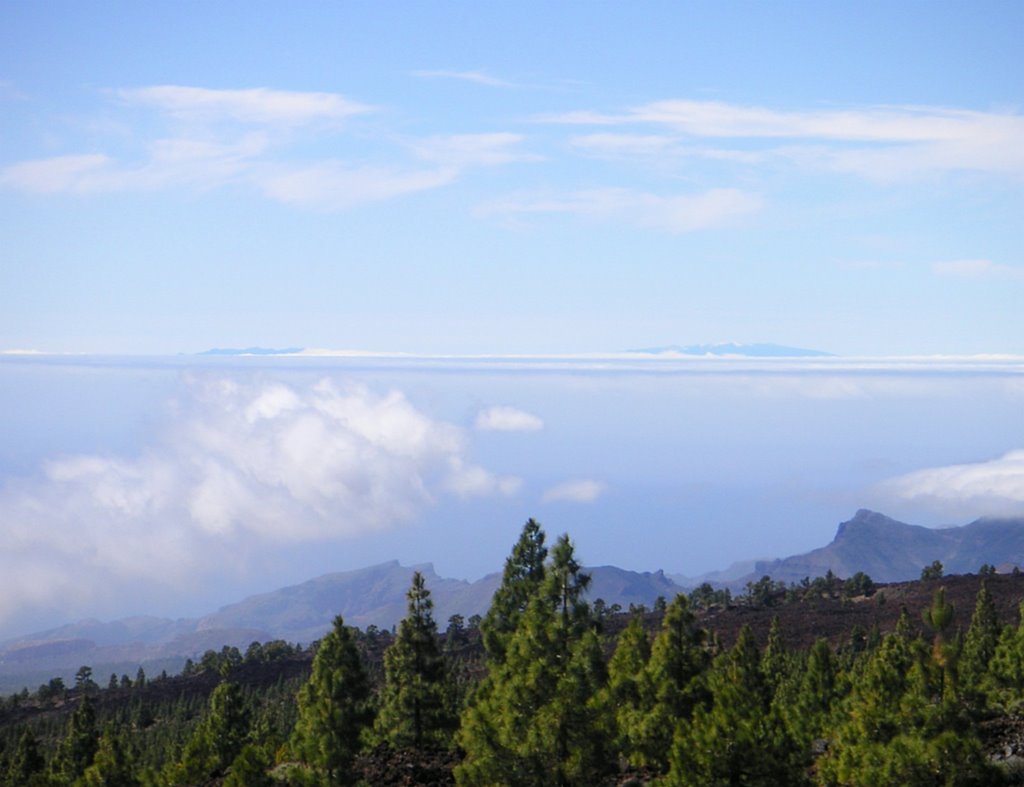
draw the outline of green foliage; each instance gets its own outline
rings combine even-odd
[[[824,784],[860,784],[959,785],[995,783],[995,776],[984,756],[976,735],[960,716],[957,706],[942,692],[943,672],[921,640],[911,640],[900,632],[887,636],[853,684],[853,690],[846,704],[846,720],[837,727],[833,744],[819,763],[819,775]],[[932,620],[939,624],[945,618],[943,614]]]
[[[99,736],[96,724],[95,710],[91,697],[87,694],[82,696],[77,708],[70,718],[66,734],[61,743],[54,760],[53,771],[65,783],[72,783],[81,776],[92,762],[97,749]]]
[[[944,573],[944,567],[940,560],[935,560],[929,565],[923,568],[920,577],[923,580],[933,580],[941,578]]]
[[[653,767],[662,772],[668,771],[669,753],[677,724],[690,718],[697,707],[707,701],[708,695],[703,674],[708,666],[709,656],[704,647],[706,635],[703,630],[697,627],[686,596],[679,593],[668,608],[660,630],[652,646],[650,658],[641,680],[642,711],[637,724],[630,728],[630,738],[634,746],[629,758],[635,762]]]
[[[1021,622],[1016,628],[1008,626],[1002,632],[993,654],[985,684],[989,689],[991,702],[1009,712],[1017,712],[1024,709],[1024,602],[1020,604]]]
[[[639,616],[634,616],[627,627],[619,636],[616,648],[608,664],[608,682],[600,694],[600,701],[603,705],[603,712],[609,716],[611,744],[617,753],[634,764],[642,764],[639,754],[641,743],[639,733],[643,718],[650,706],[646,680],[646,673],[651,650],[648,635]]]
[[[843,582],[843,594],[849,598],[854,598],[860,596],[869,596],[873,594],[875,589],[873,580],[865,572],[859,571]]]
[[[791,739],[781,718],[772,708],[769,687],[760,669],[760,657],[749,628],[744,626],[734,647],[717,658],[706,677],[712,700],[709,707],[697,705],[691,722],[677,726],[670,755],[671,767],[667,782],[673,785],[790,785],[798,785],[805,781],[795,745]]]
[[[134,760],[128,746],[123,737],[112,725],[108,725],[99,739],[96,753],[91,765],[85,770],[81,783],[85,787],[135,787],[141,783],[136,774]]]
[[[704,582],[690,593],[689,599],[691,606],[695,609],[709,609],[715,606],[728,606],[732,600],[732,595],[728,588],[717,590],[708,582]]]
[[[341,616],[336,616],[332,630],[321,642],[313,663],[312,674],[298,694],[299,717],[289,745],[291,750],[317,780],[330,784],[349,784],[351,766],[361,746],[361,737],[372,718],[369,702],[370,691],[367,676],[350,630],[345,626]]]
[[[544,579],[544,564],[548,551],[544,544],[546,536],[539,523],[531,518],[525,524],[519,539],[505,563],[501,585],[495,593],[487,613],[480,624],[484,647],[492,660],[503,660],[508,641],[518,626],[519,620],[524,613],[531,597],[536,593]]]
[[[979,695],[999,643],[1000,629],[994,600],[985,582],[982,583],[976,597],[975,610],[963,646],[959,662],[959,675],[961,686],[972,703],[976,705],[980,699]]]
[[[746,586],[746,594],[740,599],[751,606],[773,606],[780,600],[780,595],[786,588],[785,583],[773,581],[769,575],[763,575],[759,580],[748,582]]]
[[[436,625],[432,616],[433,603],[421,572],[413,574],[412,585],[407,594],[408,603],[407,614],[399,626],[396,638],[384,655],[384,685],[381,691],[380,709],[374,726],[376,737],[396,748],[419,748],[427,744],[448,745],[456,726],[456,715],[451,705],[451,695],[445,663],[439,648]]]
[[[824,738],[830,726],[830,716],[841,695],[838,663],[827,641],[819,638],[811,648],[800,679],[799,688],[792,702],[780,706],[780,710],[797,745],[802,747],[806,756],[816,740]]]
[[[582,572],[567,535],[559,539],[545,568],[543,583],[536,589],[505,644],[502,659],[490,661],[488,674],[463,715],[459,738],[466,757],[456,769],[457,782],[464,785],[564,785],[594,782],[609,766],[601,720],[601,704],[596,695],[606,680],[603,655],[588,606],[582,598],[590,579]]]
[[[229,767],[244,746],[249,730],[251,715],[238,685],[230,682],[221,682],[210,697],[208,714],[197,727],[184,749],[180,763],[173,773],[174,783],[190,784],[204,781],[225,775]]]
[[[9,784],[21,787],[30,787],[36,785],[45,785],[48,780],[45,774],[46,761],[40,750],[38,740],[30,728],[26,728],[21,735],[7,771],[7,780]]]

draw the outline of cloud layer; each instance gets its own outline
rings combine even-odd
[[[134,457],[84,455],[54,459],[38,479],[8,484],[0,493],[0,526],[6,547],[0,559],[0,620],[33,606],[72,597],[80,604],[138,579],[178,586],[232,566],[244,570],[246,552],[261,546],[347,538],[408,522],[445,494],[461,497],[515,493],[519,479],[498,477],[469,460],[467,435],[457,426],[433,419],[416,409],[400,392],[377,394],[361,386],[342,387],[327,380],[303,389],[276,382],[242,382],[227,378],[192,378],[163,439]]]
[[[1015,450],[990,461],[924,469],[889,480],[882,485],[882,492],[900,500],[924,505],[954,515],[1024,515],[1024,450]]]

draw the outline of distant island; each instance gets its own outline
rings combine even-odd
[[[832,353],[813,349],[799,348],[767,343],[746,344],[728,343],[719,344],[669,345],[648,348],[630,349],[625,352],[640,355],[677,355],[701,357],[740,357],[755,358],[834,357]],[[383,356],[404,356],[406,353],[359,351],[309,350],[301,347],[267,348],[254,346],[243,348],[212,348],[196,354],[200,356],[272,356],[295,355]]]
[[[206,356],[245,356],[252,355],[257,356],[280,355],[291,355],[300,353],[305,349],[296,347],[275,349],[273,348],[250,347],[248,348],[213,348],[196,354]]]
[[[720,343],[722,344],[678,345],[669,345],[650,348],[628,350],[628,352],[642,354],[673,354],[693,356],[730,356],[753,357],[830,357],[834,354],[818,350],[762,343],[754,344]]]

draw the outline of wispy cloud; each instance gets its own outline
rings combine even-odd
[[[180,186],[213,187],[248,178],[255,163],[268,148],[268,139],[259,133],[249,133],[227,143],[198,139],[180,138],[158,139],[149,146],[147,159],[140,164],[121,163],[102,153],[62,156],[18,163],[0,172],[0,184],[28,192],[85,194],[158,190]]]
[[[334,93],[285,91],[262,88],[230,90],[174,85],[161,85],[140,88],[116,90],[116,95],[126,102],[149,106],[163,112],[186,119],[229,120],[251,124],[266,124],[299,125],[322,120],[337,121],[373,111],[374,107],[354,101]]]
[[[498,476],[468,460],[468,434],[454,425],[428,417],[396,390],[382,395],[360,386],[342,387],[327,380],[307,387],[215,377],[191,379],[162,438],[135,456],[82,455],[52,460],[37,479],[9,482],[0,492],[0,532],[5,546],[0,561],[0,619],[35,605],[74,598],[85,602],[83,589],[117,592],[138,578],[159,579],[174,587],[223,570],[226,554],[238,571],[244,569],[246,553],[262,545],[344,539],[408,522],[443,495],[463,497],[513,494],[519,487],[519,479]]]
[[[541,122],[571,125],[610,126],[656,126],[672,133],[655,135],[635,133],[596,134],[574,138],[575,147],[606,153],[612,152],[648,155],[653,148],[691,155],[702,155],[691,143],[697,139],[728,139],[751,142],[786,140],[791,144],[763,147],[758,150],[708,150],[708,156],[746,160],[784,159],[806,166],[886,181],[928,174],[961,170],[1016,175],[1024,175],[1024,116],[1014,113],[1000,113],[921,106],[872,106],[838,110],[791,111],[710,101],[668,100],[653,102],[613,114],[586,110],[543,116]]]
[[[483,410],[478,413],[475,420],[475,428],[479,431],[538,431],[544,428],[544,421],[537,416],[517,408],[506,406],[495,406]]]
[[[507,88],[518,87],[514,83],[498,78],[479,70],[462,71],[456,70],[434,69],[436,70],[417,70],[412,72],[415,77],[427,79],[444,79],[468,82],[488,87]]]
[[[444,135],[430,137],[413,142],[410,147],[421,158],[441,165],[460,169],[471,166],[499,165],[519,161],[535,161],[542,160],[540,156],[516,149],[525,139],[523,135],[507,133],[484,133],[478,134]]]
[[[255,174],[254,180],[265,195],[277,201],[326,210],[338,210],[436,188],[452,183],[460,173],[454,168],[419,170],[403,170],[364,167],[352,168],[341,162],[317,162],[303,168],[277,167]]]
[[[974,279],[988,278],[1024,280],[1024,267],[996,263],[987,259],[968,259],[932,263],[932,271],[941,276]]]
[[[396,142],[380,163],[296,156],[293,129],[307,125],[315,136],[342,134],[341,122],[375,111],[373,107],[330,93],[289,92],[266,89],[228,90],[165,85],[113,91],[122,102],[153,109],[169,123],[171,134],[151,140],[137,161],[98,151],[15,163],[0,171],[0,186],[42,194],[87,194],[148,191],[187,187],[207,190],[229,185],[247,187],[275,201],[320,210],[341,210],[453,184],[468,168],[534,160],[538,157],[518,149],[524,137],[508,133],[437,135],[418,140]]]
[[[545,491],[541,500],[546,503],[553,502],[566,502],[587,504],[596,501],[606,490],[605,484],[595,480],[582,479],[563,482]]]
[[[665,196],[628,189],[614,188],[602,188],[554,195],[536,194],[516,195],[482,205],[478,210],[479,215],[513,218],[531,214],[570,214],[589,219],[617,221],[679,234],[731,225],[739,219],[760,209],[762,202],[760,196],[734,189],[714,189],[703,193]]]
[[[1000,515],[1024,515],[1024,450],[1015,450],[988,461],[924,469],[889,480],[880,486],[881,492],[902,501],[925,505],[950,514],[959,516]]]

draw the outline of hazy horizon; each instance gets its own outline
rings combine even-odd
[[[749,559],[785,556],[825,545],[858,508],[871,508],[917,525],[958,525],[987,514],[1024,514],[1024,490],[1019,483],[1024,457],[1007,446],[1005,425],[1017,419],[1024,386],[1024,360],[851,362],[838,358],[764,359],[729,358],[504,360],[308,356],[175,356],[142,358],[6,356],[0,360],[0,430],[8,437],[0,452],[0,518],[9,532],[0,636],[80,617],[113,618],[127,614],[196,615],[253,593],[397,558],[405,564],[431,562],[441,575],[472,580],[499,569],[524,520],[535,516],[553,534],[570,532],[585,563],[694,576]]]

